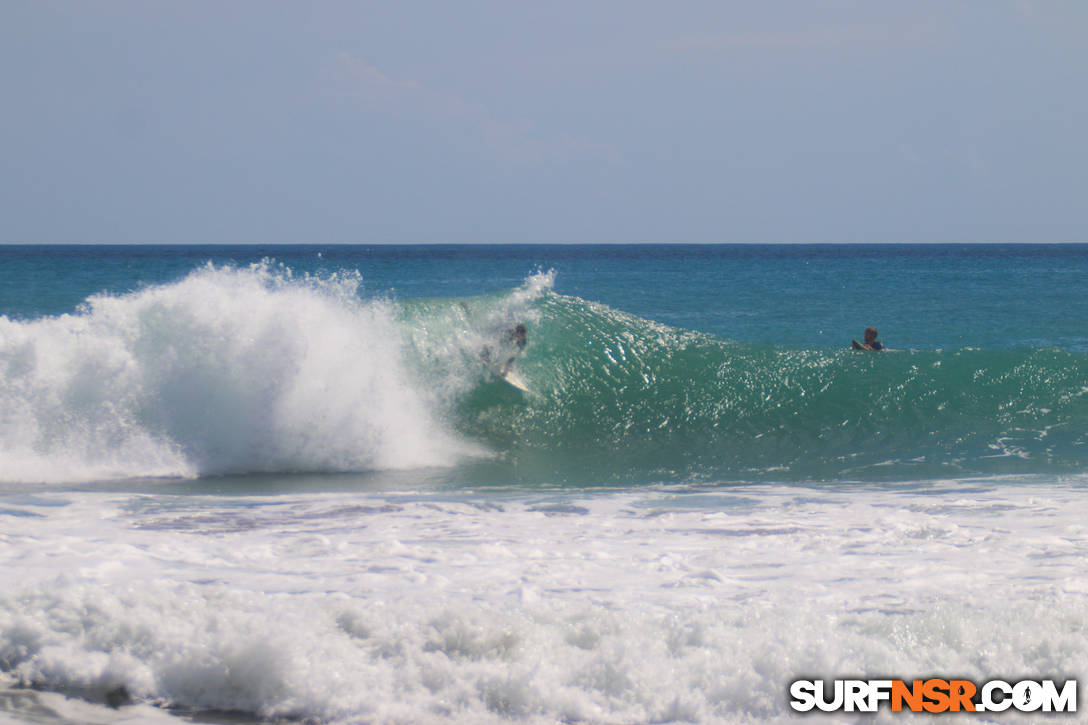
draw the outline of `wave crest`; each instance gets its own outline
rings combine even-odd
[[[124,296],[93,296],[74,314],[23,323],[0,317],[0,479],[8,481],[61,481],[138,476],[190,476],[230,472],[370,470],[450,464],[472,448],[443,426],[401,359],[400,337],[391,302],[358,299],[359,273],[297,277],[268,261],[245,268],[204,266],[176,283],[151,287]]]

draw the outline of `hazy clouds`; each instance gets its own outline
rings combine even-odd
[[[1088,239],[1086,120],[1088,10],[1080,3],[975,2],[587,3],[144,2],[9,0],[0,7],[0,132],[0,241],[1055,241]]]

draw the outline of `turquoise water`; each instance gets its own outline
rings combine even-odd
[[[1084,473],[1088,461],[1088,245],[515,246],[0,247],[2,397],[6,405],[4,450],[22,465],[4,479],[50,477],[51,452],[79,450],[62,478],[78,477],[81,464],[96,477],[190,476],[259,473],[353,473],[426,468],[428,479],[455,486],[824,480],[910,481],[949,477]],[[531,394],[506,386],[482,356],[514,357]],[[878,356],[853,354],[846,346],[869,325],[879,326],[887,352]],[[524,353],[504,346],[504,331],[520,321],[531,330]],[[311,416],[331,420],[329,441],[312,440]],[[391,375],[404,395],[395,400],[378,388]],[[339,440],[344,429],[359,433],[358,441]]]
[[[117,294],[177,280],[204,262],[245,265],[270,257],[300,274],[358,270],[363,277],[362,296],[394,295],[397,299],[466,297],[510,290],[538,269],[556,269],[555,292],[601,303],[642,318],[735,341],[765,343],[792,349],[839,348],[868,324],[879,324],[890,347],[910,349],[1055,347],[1082,352],[1088,351],[1088,308],[1083,303],[1088,285],[1088,245],[828,245],[513,245],[323,246],[319,245],[175,246],[0,246],[0,314],[25,319],[73,311],[86,297],[103,292]]]
[[[0,721],[19,723],[210,722],[421,723],[813,723],[788,708],[789,683],[798,678],[1080,678],[1088,674],[1088,528],[1084,523],[1088,450],[1088,246],[646,246],[504,246],[0,247]],[[854,353],[847,346],[873,324],[890,351]],[[527,393],[501,379],[509,358]],[[519,322],[528,328],[524,351],[508,335]],[[1032,714],[1006,713],[1007,722],[1033,722]],[[885,709],[873,722],[901,719]]]

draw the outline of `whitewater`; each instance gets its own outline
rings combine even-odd
[[[6,248],[0,259],[0,721],[52,723],[297,721],[331,723],[911,721],[907,714],[800,716],[789,709],[788,683],[803,678],[1081,679],[1088,666],[1088,524],[1088,349],[1084,307],[1086,247],[812,247]],[[875,317],[881,325],[888,353],[853,353],[844,345]],[[946,715],[948,722],[1034,722],[1012,711],[988,716]],[[503,382],[501,364],[511,358],[530,391]],[[529,329],[524,351],[508,335],[517,323]]]

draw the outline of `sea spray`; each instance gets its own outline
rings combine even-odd
[[[446,430],[426,404],[400,359],[400,337],[389,302],[360,300],[355,292],[360,281],[357,274],[297,278],[268,262],[241,268],[204,265],[176,283],[154,286],[127,295],[91,297],[77,313],[24,322],[0,318],[0,476],[5,481],[56,481],[129,476],[188,476],[229,472],[371,470],[448,464],[473,449]]]
[[[482,385],[493,381],[509,360],[517,361],[522,351],[513,343],[510,333],[517,325],[528,325],[528,337],[537,346],[545,300],[551,295],[555,277],[554,269],[530,274],[519,287],[493,294],[454,299],[413,299],[396,301],[397,319],[404,346],[404,357],[434,403],[443,410],[448,411]]]

